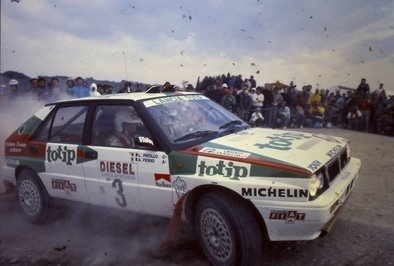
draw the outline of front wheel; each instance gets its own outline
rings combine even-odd
[[[263,236],[256,219],[250,209],[239,201],[224,195],[209,194],[204,196],[200,201],[197,206],[194,225],[198,240],[206,256],[213,265],[262,265],[262,240]]]
[[[43,223],[46,217],[48,209],[49,201],[49,196],[45,188],[37,175],[33,171],[25,169],[27,170],[22,170],[18,176],[17,183],[17,195],[19,200],[19,204],[25,216],[30,222],[38,224]]]

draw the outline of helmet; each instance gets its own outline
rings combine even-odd
[[[123,123],[137,124],[140,121],[135,117],[137,116],[133,116],[133,113],[127,110],[120,110],[122,111],[118,111],[115,115],[115,127],[116,131],[121,132],[123,131]]]
[[[9,82],[10,87],[12,85],[18,85],[18,81],[15,79],[11,79]]]

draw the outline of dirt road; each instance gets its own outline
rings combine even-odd
[[[16,202],[14,194],[0,195],[0,265],[151,265],[209,265],[202,252],[189,230],[185,229],[172,245],[161,247],[161,242],[165,234],[169,219],[132,214],[84,205],[71,204],[67,202],[56,202],[52,221],[44,226],[38,226],[30,224],[24,220]],[[264,265],[394,265],[394,138],[337,129],[323,129],[319,130],[305,129],[304,131],[321,133],[345,137],[351,139],[351,155],[362,159],[363,163],[360,176],[349,201],[340,214],[331,232],[326,236],[310,242],[267,243],[264,248]]]

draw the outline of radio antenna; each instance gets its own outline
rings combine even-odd
[[[125,52],[123,51],[124,66],[125,73],[126,79],[127,82],[128,80],[128,74],[126,60],[125,56]]]

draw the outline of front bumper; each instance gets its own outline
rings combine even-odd
[[[361,161],[356,158],[352,158],[347,165],[336,178],[327,190],[314,201],[301,202],[277,201],[265,201],[253,200],[253,202],[263,218],[266,225],[270,240],[275,241],[312,240],[318,237],[323,232],[327,232],[332,226],[341,208],[349,197],[359,175],[361,165]]]

